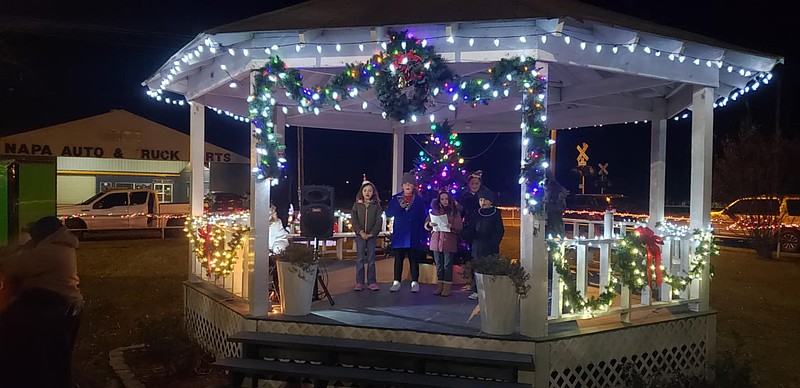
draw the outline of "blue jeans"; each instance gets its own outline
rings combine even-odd
[[[437,275],[437,281],[452,282],[453,272],[453,253],[449,252],[440,252],[434,251],[434,260],[436,265]]]
[[[367,268],[367,284],[377,283],[376,276],[375,252],[376,246],[376,239],[375,237],[365,240],[357,235],[356,240],[357,253],[356,272],[356,284],[364,284],[365,274],[365,264]]]

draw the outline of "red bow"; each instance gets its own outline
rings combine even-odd
[[[647,256],[646,269],[648,285],[653,289],[657,286],[661,285],[662,281],[662,272],[661,268],[662,264],[661,250],[659,246],[664,244],[664,243],[661,237],[655,234],[653,230],[647,227],[638,227],[636,230],[643,242],[645,243]],[[653,279],[653,271],[651,267],[655,267],[655,285],[652,283]]]
[[[394,63],[396,67],[403,75],[405,79],[410,81],[416,78],[411,72],[413,68],[412,63],[417,63],[421,61],[421,57],[416,54],[412,51],[406,53],[400,53],[394,54],[393,59]],[[407,63],[403,65],[403,59],[407,59]]]
[[[198,235],[204,239],[204,252],[206,257],[207,271],[208,276],[211,276],[212,271],[210,263],[211,260],[210,243],[211,228],[212,228],[211,224],[205,224],[207,225],[203,228],[198,229]]]

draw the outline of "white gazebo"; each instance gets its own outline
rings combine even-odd
[[[690,115],[692,130],[690,192],[690,229],[706,229],[710,223],[712,141],[714,110],[770,81],[770,72],[783,59],[569,0],[554,1],[514,0],[498,4],[476,1],[413,0],[394,6],[377,6],[354,0],[314,0],[202,32],[174,55],[144,83],[152,97],[181,104],[188,100],[191,115],[192,213],[199,217],[203,210],[204,115],[207,108],[250,123],[249,96],[254,95],[255,72],[276,55],[302,74],[304,87],[325,86],[349,64],[365,62],[385,48],[388,31],[407,31],[434,48],[458,76],[488,79],[487,70],[505,58],[535,58],[539,74],[547,79],[543,110],[549,130],[640,121],[651,122],[650,226],[664,220],[666,121]],[[709,275],[708,266],[677,296],[666,284],[653,291],[659,302],[643,298],[634,303],[624,286],[620,304],[592,315],[564,313],[560,278],[548,278],[548,255],[542,217],[525,213],[520,220],[521,263],[532,274],[530,295],[520,302],[520,337],[506,339],[365,328],[359,325],[324,325],[272,316],[268,295],[268,226],[270,181],[253,178],[249,240],[231,279],[209,278],[194,258],[190,258],[190,277],[186,285],[186,317],[198,333],[198,340],[218,354],[238,354],[239,348],[225,342],[226,336],[242,330],[264,331],[443,345],[479,349],[497,349],[534,355],[536,373],[521,372],[520,380],[539,386],[578,386],[597,383],[597,376],[575,371],[602,361],[642,358],[646,370],[656,370],[664,359],[678,360],[679,370],[712,377],[715,353],[715,313],[709,307]],[[393,189],[399,189],[403,165],[404,134],[428,133],[429,122],[448,119],[460,133],[495,132],[520,132],[522,94],[518,88],[489,88],[486,93],[497,92],[488,105],[469,106],[457,103],[453,93],[439,93],[424,113],[399,121],[386,118],[374,88],[342,100],[340,104],[319,110],[297,105],[297,98],[276,87],[271,116],[277,134],[289,125],[393,134]],[[603,238],[570,240],[568,245],[577,252],[577,289],[587,296],[587,251],[600,250],[600,292],[609,284],[609,257],[626,225],[606,223]],[[678,236],[664,247],[667,273],[688,272],[697,241]],[[636,314],[666,307],[673,313],[659,319],[638,319]],[[521,185],[521,209],[531,206],[529,183]],[[258,170],[258,148],[254,139],[250,163]],[[600,374],[619,374],[618,370],[606,368]]]

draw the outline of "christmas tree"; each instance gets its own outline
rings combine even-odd
[[[420,195],[429,200],[435,198],[439,190],[446,190],[454,194],[464,186],[467,172],[463,167],[465,161],[460,155],[461,142],[457,133],[453,131],[452,126],[447,120],[441,123],[431,123],[431,134],[425,138],[423,144],[424,148],[414,163]]]

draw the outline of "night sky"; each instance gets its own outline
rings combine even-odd
[[[147,97],[140,83],[197,34],[210,28],[300,2],[283,0],[226,2],[194,1],[84,1],[26,0],[2,5],[0,16],[0,135],[7,135],[104,113],[113,109],[123,109],[187,133],[189,125],[188,109],[159,103]],[[694,1],[647,2],[647,6],[636,0],[584,0],[592,4],[767,53],[784,56],[786,64],[774,69],[775,81],[715,112],[715,137],[717,142],[737,128],[748,109],[764,131],[774,130],[778,114],[784,133],[795,136],[800,126],[796,113],[800,107],[795,91],[799,85],[797,58],[799,44],[794,40],[793,15],[780,1],[768,0],[755,3],[747,1],[706,2]],[[374,182],[385,196],[391,181],[391,135],[305,128],[306,183],[333,185],[342,205],[353,197],[363,172]],[[577,192],[578,176],[569,170],[575,167],[576,144],[588,142],[590,163],[608,163],[614,192],[641,199],[648,196],[649,124],[631,124],[561,131],[558,135],[557,152],[558,179],[572,192]],[[519,162],[519,134],[464,134],[462,153],[468,160],[467,168],[484,170],[485,184],[500,194],[499,203],[512,204],[518,199],[517,178]],[[673,203],[689,200],[689,120],[669,121],[667,150],[667,201]],[[207,110],[206,140],[241,154],[249,155],[248,125],[215,115]],[[287,150],[290,177],[296,177],[296,129],[287,129]],[[420,149],[409,136],[406,141],[406,170]],[[376,12],[391,12],[379,9],[376,2],[364,2],[365,6],[376,7]],[[379,3],[402,7],[402,2]],[[775,107],[780,93],[780,110]]]

